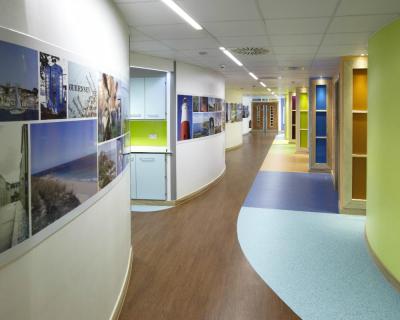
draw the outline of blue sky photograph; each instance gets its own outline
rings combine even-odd
[[[31,170],[32,174],[36,174],[54,167],[79,159],[97,152],[96,120],[87,120],[85,121],[76,121],[32,124],[30,132],[31,142]]]
[[[25,89],[29,89],[38,88],[38,55],[37,51],[21,46],[2,41],[0,41],[0,84],[3,85],[9,82],[12,86],[16,84]]]

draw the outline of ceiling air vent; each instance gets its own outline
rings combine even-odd
[[[269,50],[265,48],[246,47],[242,47],[244,48],[234,48],[230,50],[233,52],[241,55],[256,56],[261,55],[265,55],[269,53]]]

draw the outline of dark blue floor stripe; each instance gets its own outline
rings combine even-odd
[[[245,201],[244,206],[262,208],[271,208],[285,210],[306,211],[332,213],[338,213],[338,197],[337,193],[334,189],[333,182],[330,174],[318,173],[301,173],[260,171],[259,172]]]

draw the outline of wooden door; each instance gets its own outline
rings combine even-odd
[[[264,103],[257,102],[252,104],[252,128],[255,130],[263,130],[264,128],[264,111],[265,103]]]
[[[267,103],[267,129],[270,130],[278,130],[278,104],[277,102]]]

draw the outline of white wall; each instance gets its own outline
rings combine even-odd
[[[240,122],[226,123],[226,129],[225,131],[226,135],[226,139],[225,148],[228,149],[233,148],[242,144],[243,142],[243,134],[242,121]]]
[[[25,251],[0,267],[0,318],[9,320],[20,319],[38,319],[42,320],[67,319],[109,319],[120,293],[128,267],[131,243],[130,229],[129,190],[129,171],[92,198],[97,201],[75,215],[72,221],[44,237],[42,231],[20,245],[20,248],[32,244],[30,251]],[[0,39],[28,46],[33,43],[40,49],[53,48],[51,53],[68,52],[66,58],[112,74],[125,81],[129,80],[129,50],[128,29],[112,1],[104,0],[0,0],[0,26],[17,31],[15,32],[0,29]],[[50,230],[63,220],[70,218],[69,214],[44,230]],[[10,250],[8,256],[18,251]]]
[[[243,118],[242,121],[242,134],[244,135],[248,133],[252,130],[249,126],[249,125],[251,118],[249,117],[247,118]]]
[[[179,199],[195,192],[218,178],[225,171],[225,133],[221,133],[213,136],[178,142],[176,149],[177,198]],[[220,73],[207,69],[183,63],[177,63],[176,70],[176,88],[177,94],[182,94],[214,97],[224,99],[225,95],[225,81],[223,77]]]

